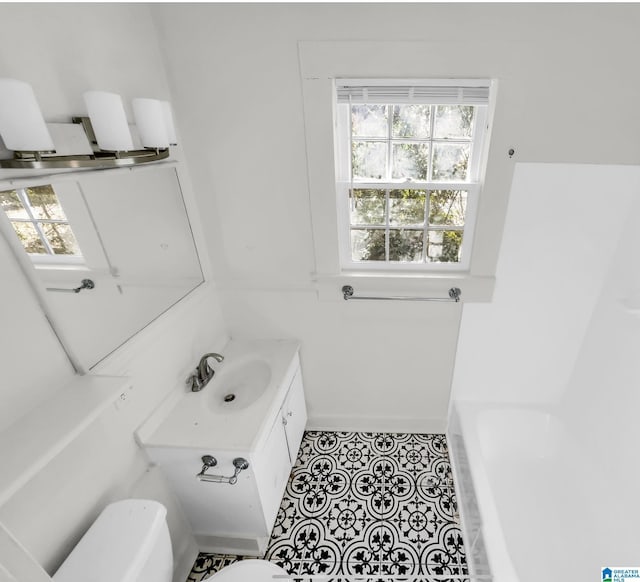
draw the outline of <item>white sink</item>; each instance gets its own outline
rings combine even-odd
[[[271,368],[268,362],[259,357],[253,356],[239,357],[222,365],[219,372],[213,378],[205,388],[209,393],[208,403],[213,412],[220,413],[239,411],[244,409],[253,404],[264,395],[271,382]]]
[[[282,403],[299,363],[297,342],[286,340],[232,340],[219,352],[225,357],[222,363],[213,362],[215,375],[200,392],[192,392],[184,386],[174,389],[156,411],[136,431],[137,441],[144,446],[195,447],[212,450],[243,451],[252,451],[266,435],[267,424],[271,425]]]

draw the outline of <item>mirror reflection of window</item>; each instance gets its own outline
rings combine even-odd
[[[51,184],[7,190],[0,192],[0,205],[10,221],[14,231],[23,247],[35,263],[41,260],[56,260],[56,262],[76,262],[82,259],[82,253],[63,208]]]
[[[173,165],[129,169],[72,173],[26,182],[3,182],[0,187],[0,246],[7,243],[33,287],[49,320],[77,370],[88,371],[110,353],[174,305],[204,281],[176,169]],[[80,293],[62,292],[79,288],[85,278],[93,281],[94,287]]]

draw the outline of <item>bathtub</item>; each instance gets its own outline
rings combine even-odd
[[[556,417],[542,409],[514,407],[458,402],[453,407],[448,430],[450,454],[459,499],[463,533],[472,580],[490,579],[496,582],[538,582],[542,580],[599,580],[600,570],[604,566],[626,565],[615,562],[636,555],[635,563],[640,563],[640,551],[636,547],[635,554],[621,553],[615,523],[624,517],[624,504],[616,501],[610,475],[602,458],[590,454]]]

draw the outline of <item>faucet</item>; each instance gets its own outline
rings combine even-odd
[[[193,374],[189,378],[186,382],[191,384],[191,391],[196,392],[202,390],[213,377],[215,371],[208,365],[208,358],[213,358],[218,362],[222,362],[225,357],[217,353],[208,353],[203,355],[199,362],[198,366]]]

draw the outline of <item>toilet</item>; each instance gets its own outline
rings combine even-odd
[[[173,560],[165,507],[156,501],[137,499],[126,499],[108,505],[85,534],[53,576],[54,582],[83,582],[87,580],[94,582],[171,582],[173,574]],[[239,561],[225,568],[208,579],[217,582],[270,582],[275,576],[288,577],[288,573],[276,565],[267,561],[257,559]]]

